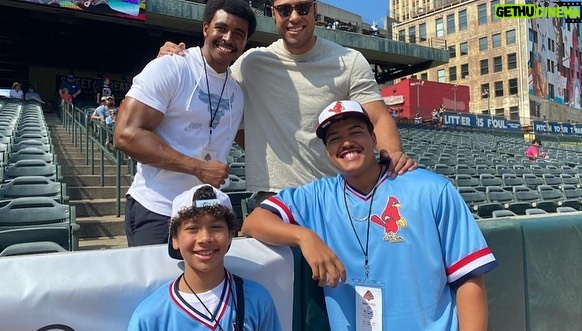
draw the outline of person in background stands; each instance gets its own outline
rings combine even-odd
[[[28,91],[25,95],[25,100],[31,100],[39,102],[43,104],[45,104],[45,103],[42,99],[39,93],[36,92],[33,85],[30,85]]]
[[[80,85],[76,82],[74,75],[71,73],[67,75],[66,81],[62,82],[59,88],[59,93],[61,97],[62,98],[67,101],[63,96],[64,92],[65,88],[66,89],[68,94],[70,94],[71,98],[71,103],[76,105],[76,101],[79,96],[82,92]]]
[[[21,89],[21,84],[18,82],[14,82],[10,91],[10,98],[22,100],[24,100],[24,95],[22,90]]]

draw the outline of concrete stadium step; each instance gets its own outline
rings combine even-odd
[[[90,250],[102,250],[107,249],[128,248],[126,235],[121,235],[117,236],[97,237],[79,238],[79,251]]]
[[[92,167],[89,165],[77,165],[73,166],[69,165],[61,165],[61,173],[63,176],[68,175],[92,175]],[[117,170],[115,165],[103,165],[103,173],[106,175],[115,175]],[[99,175],[101,172],[101,166],[99,165],[93,167],[93,175]]]
[[[118,217],[114,215],[100,216],[81,217],[77,216],[76,221],[80,226],[80,229],[78,235],[79,238],[97,238],[101,237],[124,236],[125,238],[124,216]]]
[[[83,200],[100,199],[111,198],[116,196],[116,190],[114,186],[70,186],[72,187],[67,186],[67,192],[70,200]],[[122,199],[127,192],[129,186],[120,186],[120,192]]]
[[[76,217],[86,217],[115,215],[117,214],[116,203],[116,198],[103,198],[102,199],[80,200],[69,200],[69,205],[76,207]],[[120,203],[120,213],[123,215],[125,211],[125,197],[122,197]]]
[[[64,175],[62,182],[66,183],[68,187],[83,186],[101,186],[101,175]],[[114,175],[105,175],[103,180],[104,180],[103,186],[114,186],[116,179]],[[132,176],[125,175],[120,178],[122,186],[130,185],[132,181]]]

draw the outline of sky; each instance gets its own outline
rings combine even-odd
[[[362,16],[363,22],[368,23],[377,22],[382,25],[388,9],[388,0],[319,0],[319,1],[348,11],[354,13],[358,14]]]

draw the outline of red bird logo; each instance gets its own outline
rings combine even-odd
[[[384,229],[384,240],[389,241],[393,243],[401,242],[404,240],[397,235],[400,228],[404,228],[408,225],[406,221],[399,213],[400,204],[399,200],[395,197],[390,196],[388,199],[387,205],[381,215],[382,216],[374,215],[371,217],[371,221]]]
[[[337,101],[333,108],[329,109],[329,112],[332,112],[337,114],[342,112],[344,109],[344,108],[341,102]]]

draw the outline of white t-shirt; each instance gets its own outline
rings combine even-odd
[[[214,159],[226,163],[226,159],[242,120],[244,99],[241,88],[231,76],[230,69],[225,73],[218,73],[206,63],[209,86],[207,85],[204,64],[199,47],[186,49],[186,56],[166,56],[152,60],[133,80],[133,84],[127,95],[163,113],[164,117],[154,132],[167,144],[179,152],[191,157],[202,160],[210,150]],[[197,177],[183,173],[165,170],[149,165],[138,163],[137,172],[128,193],[148,210],[170,217],[172,201],[177,195],[190,188],[201,183]],[[211,116],[209,101],[209,93],[214,117],[211,134],[210,123]]]
[[[285,50],[281,39],[267,47],[254,48],[244,53],[231,67],[233,74],[242,86],[245,93],[245,134],[246,186],[249,191],[276,191],[305,184],[322,177],[335,175],[338,171],[331,165],[322,141],[316,137],[315,131],[318,124],[318,115],[327,105],[338,100],[354,100],[364,104],[374,101],[383,100],[369,64],[361,53],[322,38],[318,37],[315,46],[305,54],[294,55]]]

